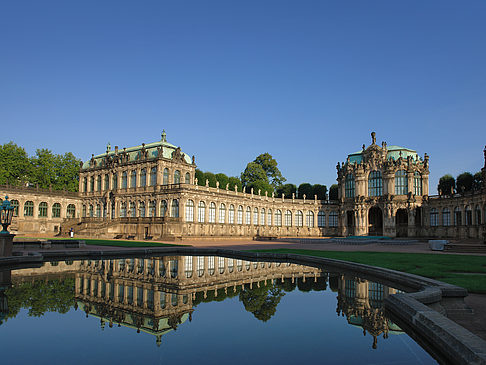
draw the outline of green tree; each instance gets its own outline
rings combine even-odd
[[[31,165],[27,154],[24,148],[17,146],[14,142],[10,142],[0,146],[0,184],[6,184],[7,182],[12,185],[18,185],[29,180],[31,172]]]
[[[229,182],[230,186],[229,188],[230,190],[234,190],[234,186],[237,185],[237,190],[241,192],[242,190],[242,184],[241,180],[237,177],[229,177]]]
[[[456,182],[453,176],[449,174],[446,174],[439,179],[439,181],[437,189],[439,194],[442,195],[449,195],[454,194],[455,189],[456,185]]]
[[[195,178],[197,178],[197,184],[200,186],[204,186],[205,184],[204,172],[198,169],[196,169],[195,172]]]
[[[314,197],[314,193],[312,185],[308,183],[303,183],[299,185],[298,190],[298,197],[299,199],[303,199],[304,195],[305,195],[307,199],[313,199]]]
[[[260,287],[255,286],[251,289],[247,288],[240,292],[239,299],[243,304],[246,310],[254,315],[258,319],[264,322],[268,321],[275,313],[278,305],[281,299],[285,294],[277,285],[271,284],[267,285],[267,286],[260,284]]]
[[[469,172],[465,172],[456,177],[456,186],[457,190],[459,193],[471,191],[473,187],[473,179],[474,181],[473,175]]]
[[[209,182],[209,186],[215,188],[216,188],[216,178],[214,174],[210,172],[205,172],[204,175],[204,185],[206,184],[206,180],[210,181]]]
[[[267,178],[267,182],[271,184],[275,188],[281,185],[286,180],[282,175],[280,171],[277,166],[278,165],[275,159],[268,153],[264,153],[258,156],[257,156],[254,162],[260,165],[263,169],[265,173]]]
[[[35,156],[31,157],[31,161],[33,168],[31,177],[32,177],[31,183],[38,184],[40,188],[48,188],[55,183],[57,173],[56,168],[57,161],[55,156],[50,150],[46,149],[37,149]]]
[[[216,180],[219,182],[219,186],[221,189],[225,189],[227,184],[229,183],[229,179],[228,176],[223,173],[219,173],[215,175]]]
[[[476,173],[475,173],[473,177],[473,190],[480,190],[482,187],[483,181],[482,177],[482,173],[480,171]]]
[[[56,156],[56,171],[57,177],[54,185],[54,189],[59,190],[65,189],[69,191],[78,191],[79,185],[78,183],[79,179],[79,169],[81,160],[76,158],[71,152],[68,152],[63,155]]]
[[[327,187],[326,185],[314,184],[313,187],[313,195],[317,195],[317,199],[320,200],[325,200],[326,198],[327,191]]]
[[[249,187],[247,186],[258,181],[268,182],[267,177],[267,176],[261,165],[255,162],[251,162],[247,164],[247,166],[244,171],[241,175],[241,181],[244,186]]]
[[[253,190],[254,194],[258,194],[258,193],[260,189],[260,195],[264,196],[266,191],[269,196],[270,196],[274,190],[273,186],[266,182],[261,180],[248,184],[247,187],[247,192],[251,191],[251,187]]]
[[[277,188],[277,189],[276,193],[279,198],[283,193],[284,196],[288,198],[292,197],[292,194],[296,193],[297,188],[296,185],[292,184],[284,184]]]
[[[332,184],[329,190],[329,200],[338,200],[338,185],[336,184]]]

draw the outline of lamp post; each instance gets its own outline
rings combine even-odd
[[[0,233],[0,257],[12,256],[12,252],[13,238],[15,235],[9,233],[7,229],[10,224],[12,220],[14,208],[13,208],[8,200],[8,196],[6,196],[4,201],[0,206],[0,223],[4,229]]]

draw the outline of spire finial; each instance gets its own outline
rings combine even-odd
[[[375,132],[371,132],[372,141],[372,145],[375,145],[376,143],[376,134]]]
[[[111,150],[111,146],[110,142],[108,142],[107,147],[107,152],[110,152]]]
[[[166,138],[166,134],[165,129],[162,131],[161,138],[162,142],[167,142]]]

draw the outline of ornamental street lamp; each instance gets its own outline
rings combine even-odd
[[[4,201],[3,202],[0,206],[0,224],[2,225],[3,229],[0,233],[1,234],[10,234],[7,230],[8,227],[11,223],[13,215],[14,207],[12,207],[10,201],[8,201],[8,196],[6,196]]]

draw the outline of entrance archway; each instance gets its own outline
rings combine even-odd
[[[378,207],[373,207],[369,209],[368,216],[368,235],[373,236],[382,236],[383,234],[383,215],[382,210]]]
[[[406,209],[398,209],[396,215],[395,219],[396,227],[396,236],[399,237],[407,237],[408,235],[408,213]]]

